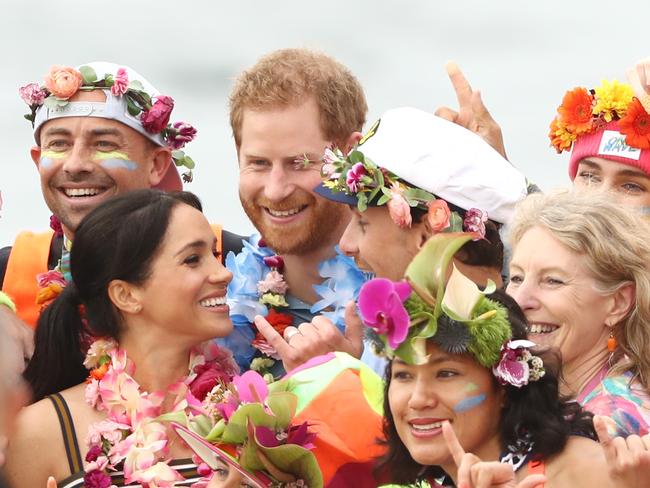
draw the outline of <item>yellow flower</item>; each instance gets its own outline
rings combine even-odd
[[[606,122],[610,122],[616,114],[619,119],[625,116],[628,107],[634,97],[634,93],[632,89],[628,84],[620,83],[616,80],[610,82],[606,80],[602,80],[600,87],[595,88],[595,95],[596,103],[593,109],[593,114],[602,116]]]
[[[275,307],[287,307],[290,305],[286,301],[283,295],[276,294],[272,293],[264,293],[260,298],[260,303],[269,305]]]

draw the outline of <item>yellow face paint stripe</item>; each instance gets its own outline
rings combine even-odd
[[[94,154],[93,159],[97,160],[118,159],[124,160],[128,160],[131,158],[127,154],[119,151],[115,151],[107,152],[98,151]]]
[[[66,152],[62,152],[47,150],[41,152],[41,159],[45,158],[54,159],[63,159],[68,156]]]

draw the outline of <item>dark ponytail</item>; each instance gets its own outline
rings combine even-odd
[[[187,192],[165,192],[150,189],[133,191],[105,202],[89,213],[77,227],[71,253],[71,272],[73,280],[49,307],[42,312],[37,324],[34,354],[24,373],[25,378],[32,388],[35,402],[47,395],[81,383],[89,375],[83,364],[85,352],[81,338],[88,335],[118,339],[122,325],[122,316],[108,297],[108,286],[114,280],[121,280],[138,285],[144,283],[150,274],[152,262],[165,236],[173,208],[182,203],[202,211],[201,203],[195,195]]]
[[[83,355],[81,349],[80,338],[83,325],[79,312],[79,296],[75,284],[68,284],[54,302],[44,309],[39,318],[35,335],[35,350],[34,355],[24,371],[24,377],[31,387],[34,400],[39,400],[48,394],[68,388],[82,382],[89,373],[83,366]],[[48,358],[60,358],[52,361]]]

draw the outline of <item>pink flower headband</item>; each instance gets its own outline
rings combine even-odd
[[[325,151],[321,173],[323,181],[322,186],[317,191],[324,196],[330,196],[337,199],[334,195],[326,195],[325,192],[340,193],[356,199],[357,208],[362,212],[370,205],[387,206],[392,220],[401,228],[409,228],[412,223],[411,208],[419,208],[427,212],[426,218],[433,232],[470,232],[474,234],[473,240],[479,240],[485,237],[485,223],[488,219],[488,212],[475,208],[467,209],[463,218],[460,213],[464,210],[457,207],[450,211],[448,202],[421,188],[413,186],[386,169],[378,166],[356,148],[346,156],[337,148],[330,148]]]
[[[184,122],[168,123],[174,106],[174,101],[171,97],[162,95],[152,96],[146,92],[143,83],[136,79],[130,80],[127,68],[119,67],[115,74],[107,73],[100,79],[94,68],[88,64],[77,69],[70,67],[54,65],[46,76],[44,86],[31,82],[19,89],[20,96],[31,109],[24,117],[31,122],[37,132],[40,125],[47,120],[47,116],[39,117],[38,113],[43,107],[48,109],[50,117],[63,116],[69,111],[69,99],[81,90],[103,89],[108,91],[112,97],[124,98],[127,114],[113,113],[109,118],[113,118],[137,130],[150,139],[160,145],[166,145],[173,150],[172,155],[175,165],[186,167],[189,171],[183,174],[183,180],[189,183],[192,179],[192,170],[195,166],[194,161],[181,150],[186,144],[194,139],[197,131],[193,126]],[[94,106],[95,102],[88,103]]]

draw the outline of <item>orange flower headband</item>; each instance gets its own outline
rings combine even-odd
[[[616,120],[620,134],[625,135],[625,144],[633,148],[642,149],[650,149],[650,115],[646,112],[641,103],[634,95],[632,88],[628,85],[615,80],[611,82],[603,80],[600,87],[590,90],[579,86],[566,92],[560,105],[557,110],[557,116],[551,121],[549,136],[551,143],[558,153],[570,150],[579,136],[590,134],[604,129],[607,124]]]

